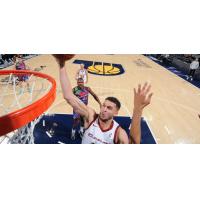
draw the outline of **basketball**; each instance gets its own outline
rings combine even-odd
[[[66,61],[70,60],[71,59],[76,55],[74,54],[53,54],[53,55],[59,63],[61,67],[63,67]]]

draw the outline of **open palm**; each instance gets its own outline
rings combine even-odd
[[[150,104],[151,100],[151,98],[153,94],[154,93],[150,92],[151,88],[151,85],[146,82],[142,87],[141,84],[139,84],[137,90],[134,88],[134,109],[143,109],[145,107]]]

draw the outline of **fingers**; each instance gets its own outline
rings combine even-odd
[[[146,82],[145,83],[141,88],[141,84],[138,85],[138,88],[137,93],[142,94],[145,96],[148,94],[151,89],[151,84]]]
[[[151,89],[151,85],[149,85],[151,84],[147,85],[144,91],[144,94],[147,95]]]
[[[65,64],[65,61],[57,59],[58,58],[55,58],[57,62],[58,63],[60,68],[63,68]]]
[[[138,87],[137,93],[141,93],[141,84],[139,84]]]
[[[145,107],[151,103],[151,99],[153,95],[153,93],[150,93],[147,97],[143,105],[143,109]]]
[[[145,83],[142,87],[141,84],[138,84],[138,86],[137,91],[134,87],[134,95],[139,94],[143,96],[145,96],[150,92],[151,88],[151,84],[150,84],[146,82]]]
[[[148,96],[148,101],[150,102],[153,95],[153,93],[150,93]]]
[[[147,86],[148,86],[148,83],[146,81],[142,88],[142,91],[145,91]]]
[[[151,99],[153,95],[153,93],[151,93],[147,96],[146,101],[146,105],[145,106],[150,104],[151,103]]]
[[[134,95],[136,95],[136,89],[134,87]]]

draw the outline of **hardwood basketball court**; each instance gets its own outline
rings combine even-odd
[[[154,94],[152,98],[152,103],[143,111],[143,116],[146,120],[157,143],[165,143],[169,144],[176,143],[200,143],[200,120],[197,115],[200,111],[200,90],[196,87],[166,69],[143,55],[130,55],[76,55],[73,59],[66,63],[70,78],[73,87],[76,86],[75,74],[79,66],[78,62],[94,63],[90,70],[94,73],[89,73],[89,80],[87,85],[91,87],[99,97],[102,100],[108,96],[115,96],[121,101],[122,107],[119,113],[120,116],[132,116],[133,104],[133,88],[146,81],[151,82],[152,86],[152,90]],[[56,60],[50,55],[40,55],[25,61],[25,63],[33,69],[42,66],[46,66],[41,72],[48,74],[55,78],[57,85],[57,95],[56,100],[51,107],[49,111],[51,113],[61,113],[70,114],[72,113],[72,109],[65,101],[62,96],[58,75],[58,70]],[[90,96],[89,101],[89,105],[98,111],[99,109],[98,105]],[[14,67],[12,66],[5,69],[11,69]],[[103,73],[107,76],[98,75]]]

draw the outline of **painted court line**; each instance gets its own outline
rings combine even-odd
[[[169,136],[170,134],[171,136],[171,132],[167,126],[165,124],[164,128]]]
[[[142,118],[145,120],[145,121],[154,139],[157,145],[158,143],[159,140],[160,142],[160,138],[156,138],[154,133],[150,126],[147,118],[145,117]]]
[[[46,133],[51,139],[52,137],[52,136],[47,130]]]

